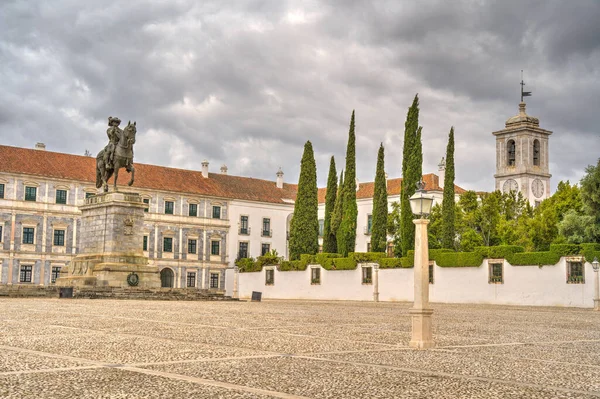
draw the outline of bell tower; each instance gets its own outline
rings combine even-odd
[[[520,191],[524,197],[528,199],[532,206],[537,206],[543,200],[550,196],[549,147],[549,136],[553,133],[539,127],[539,119],[526,114],[526,103],[522,101],[519,105],[519,114],[510,118],[506,121],[504,129],[492,133],[496,138],[496,162],[495,189],[502,192],[515,191]],[[530,92],[522,92],[522,95],[531,95]]]

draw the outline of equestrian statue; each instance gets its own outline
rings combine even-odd
[[[136,129],[136,122],[131,123],[130,120],[124,129],[119,128],[121,121],[118,117],[109,117],[107,133],[109,140],[108,145],[102,150],[98,154],[96,158],[96,188],[103,187],[105,193],[108,191],[108,181],[114,173],[114,191],[117,191],[118,169],[125,168],[127,172],[131,173],[131,179],[128,183],[129,186],[133,185],[134,181],[135,170],[133,164],[133,144],[135,143]]]

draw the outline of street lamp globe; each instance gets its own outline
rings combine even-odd
[[[426,195],[426,191],[424,190],[425,184],[422,180],[417,183],[417,190],[414,195],[410,197],[410,204],[413,214],[420,216],[422,218],[427,217],[431,212],[433,201],[433,197]]]
[[[597,258],[598,257],[595,257],[592,263],[592,265],[594,272],[598,272],[598,271],[600,268],[600,263]]]

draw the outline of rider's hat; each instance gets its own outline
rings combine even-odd
[[[121,120],[117,117],[115,117],[109,116],[108,121],[108,126],[111,126],[114,121],[115,123],[116,121],[117,125],[121,123]]]

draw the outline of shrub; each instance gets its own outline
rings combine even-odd
[[[524,252],[524,248],[520,246],[512,245],[500,245],[502,246],[482,247],[476,247],[475,252],[481,253],[484,258],[500,259],[510,259],[514,253],[520,253]]]
[[[552,252],[560,256],[566,256],[575,255],[579,254],[580,250],[580,246],[577,244],[551,244],[550,247],[550,252]]]
[[[301,260],[295,260],[293,261],[282,261],[279,267],[279,271],[299,271],[306,270],[307,264],[302,262]]]
[[[414,251],[408,251],[408,256],[400,258],[402,267],[409,268],[415,267],[414,266]],[[413,253],[411,257],[411,252]]]
[[[580,244],[580,248],[581,246],[580,254],[582,254],[585,258],[587,262],[592,262],[596,257],[599,261],[600,259],[600,243],[584,243]]]
[[[368,252],[364,253],[356,252],[351,252],[348,257],[353,258],[357,263],[361,263],[376,262],[380,259],[386,257],[386,254],[382,252]]]
[[[400,258],[382,258],[378,261],[380,268],[398,268],[409,267],[402,264],[402,259]]]
[[[461,252],[451,253],[447,252],[445,253],[441,253],[437,255],[435,260],[438,266],[443,267],[479,267],[482,263],[484,257],[481,253],[475,252]]]
[[[541,266],[546,265],[554,265],[560,260],[560,256],[554,252],[550,251],[545,251],[541,252],[528,252],[516,253],[512,255],[510,259],[507,259],[510,264],[514,266],[535,265]]]
[[[333,270],[350,270],[355,269],[357,265],[356,261],[353,258],[349,257],[347,258],[337,258],[333,259]]]
[[[255,260],[252,258],[240,258],[235,261],[235,265],[238,267],[240,272],[252,272],[259,271],[261,270],[261,266],[257,266]]]

